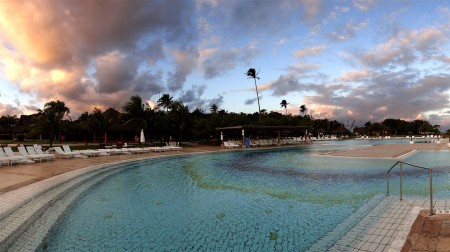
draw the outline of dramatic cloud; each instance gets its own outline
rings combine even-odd
[[[2,75],[17,85],[18,90],[39,97],[36,101],[44,103],[53,97],[56,91],[60,94],[59,98],[76,107],[92,107],[98,105],[90,99],[84,99],[85,95],[99,97],[103,94],[115,95],[123,104],[128,99],[132,89],[146,92],[143,96],[150,96],[153,91],[162,89],[163,83],[151,83],[141,80],[146,74],[141,73],[143,67],[153,66],[165,59],[164,47],[179,48],[185,48],[195,44],[196,38],[193,14],[195,7],[190,1],[131,1],[64,1],[29,1],[25,2],[5,1],[0,2],[0,27],[2,34],[0,41],[3,45],[0,50]],[[195,49],[188,53],[179,50],[173,56],[177,65],[175,72],[168,71],[168,88],[178,90],[182,88],[188,75],[192,70],[192,61],[195,61]],[[182,45],[170,41],[184,41]],[[161,77],[157,76],[154,80],[161,81]]]
[[[375,68],[396,64],[403,66],[409,66],[418,60],[420,55],[425,55],[428,53],[435,53],[440,52],[440,44],[449,40],[448,36],[445,36],[441,31],[436,28],[426,28],[419,31],[407,31],[396,34],[388,39],[383,43],[378,45],[368,52],[356,56],[366,66]]]
[[[299,104],[306,104],[317,119],[326,117],[340,120],[377,121],[387,117],[408,119],[427,118],[433,123],[450,126],[449,82],[450,70],[450,18],[449,4],[445,1],[383,1],[363,0],[341,1],[302,0],[261,1],[257,0],[235,1],[200,0],[140,1],[91,0],[27,1],[8,1],[0,1],[0,115],[33,113],[47,102],[53,100],[64,101],[74,117],[95,107],[105,109],[111,107],[119,109],[134,95],[139,95],[146,101],[156,101],[160,94],[167,93],[193,110],[197,108],[208,111],[212,103],[227,111],[253,113],[256,96],[252,80],[247,80],[244,73],[249,68],[261,69],[261,79],[257,82],[260,95],[264,94],[263,107],[270,111],[284,112],[279,105],[281,98],[290,101],[288,113],[297,114]]]

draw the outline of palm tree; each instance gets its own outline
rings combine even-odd
[[[246,74],[248,77],[249,78],[253,78],[255,83],[255,87],[257,96],[258,105],[258,109],[259,113],[261,113],[259,97],[258,91],[256,83],[256,79],[261,79],[257,76],[258,72],[257,74],[254,68],[250,68],[247,72]]]
[[[287,116],[287,106],[288,104],[286,100],[282,100],[280,104],[282,108],[283,106],[285,109],[285,113]]]
[[[95,143],[96,139],[96,132],[100,135],[104,135],[104,141],[106,144],[107,138],[107,132],[110,127],[110,124],[108,120],[105,116],[101,109],[95,108],[94,107],[93,113],[89,115],[88,122],[89,127],[93,133],[93,140]]]
[[[55,136],[59,134],[61,130],[63,123],[63,117],[69,114],[70,112],[69,108],[65,106],[65,103],[60,101],[52,101],[45,104],[43,110],[39,109],[38,112],[39,115],[37,123],[37,129],[44,133],[48,133],[50,146],[51,148]]]
[[[5,116],[1,116],[0,119],[0,126],[1,126],[5,129],[5,133],[12,134],[12,130],[15,124],[16,125],[19,121],[19,120],[16,115],[11,116],[9,115]]]
[[[151,109],[149,105],[142,102],[142,98],[140,96],[136,95],[137,96],[132,96],[125,106],[123,106],[123,110],[125,111],[127,120],[126,119],[125,125],[130,125],[137,130],[144,129],[148,128],[147,127],[147,122],[146,120],[148,113]]]
[[[218,106],[216,104],[212,104],[210,107],[210,109],[211,113],[216,114],[218,110]]]
[[[308,110],[308,107],[307,109],[306,104],[305,106],[304,104],[300,106],[300,113],[304,115],[302,116],[305,116]]]
[[[171,96],[168,94],[162,94],[164,95],[160,97],[157,102],[159,108],[160,107],[166,108],[166,112],[168,112],[169,108],[172,106],[173,102],[173,97],[169,97]]]

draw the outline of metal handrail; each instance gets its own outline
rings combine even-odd
[[[387,179],[387,189],[386,196],[389,196],[389,177],[391,170],[393,170],[399,163],[400,165],[400,200],[403,200],[402,186],[403,174],[403,164],[411,166],[416,168],[428,170],[429,171],[430,187],[430,215],[434,214],[432,201],[433,202],[432,182],[432,168],[429,168],[416,165],[401,161],[397,161],[386,173]]]

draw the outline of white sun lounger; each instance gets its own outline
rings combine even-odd
[[[11,158],[19,160],[21,164],[25,164],[34,163],[34,161],[29,159],[26,157],[19,155],[21,156],[15,155],[11,147],[5,147],[3,148],[4,152],[8,158]]]
[[[53,154],[49,153],[44,153],[41,146],[38,145],[34,145],[33,148],[36,154],[40,155],[44,155],[44,156],[48,157],[48,160],[53,160],[57,157]],[[31,154],[33,154],[29,152],[31,151],[27,151]],[[30,149],[32,149],[31,147]]]
[[[26,146],[25,148],[29,155],[38,156],[42,157],[41,158],[41,160],[45,160],[47,161],[56,159],[54,158],[56,157],[52,154],[46,154],[44,153],[38,154],[33,146]]]
[[[9,164],[7,165],[17,164],[21,163],[22,160],[29,160],[26,158],[18,156],[10,157],[6,155],[2,148],[0,148],[0,163],[3,164]]]
[[[58,154],[60,158],[87,158],[87,156],[75,153],[66,153],[61,147],[57,146],[58,147],[54,147],[55,152]]]
[[[65,153],[71,153],[76,154],[83,155],[91,157],[100,156],[107,156],[110,154],[102,150],[88,150],[76,151],[72,151],[69,145],[64,145],[62,146]]]
[[[12,158],[7,157],[6,155],[0,147],[0,167],[3,163],[4,164],[12,165],[13,163],[13,162]]]
[[[25,147],[21,146],[17,147],[18,150],[20,155],[24,156],[22,157],[27,157],[27,158],[32,160],[35,161],[40,161],[40,162],[44,159],[46,159],[43,156],[30,154],[28,153]]]
[[[169,150],[168,148],[158,147],[146,147],[146,149],[148,149],[152,152],[162,152],[169,151]]]

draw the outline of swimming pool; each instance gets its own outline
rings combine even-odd
[[[41,245],[41,249],[51,251],[69,250],[84,251],[114,250],[167,251],[189,250],[212,251],[304,251],[357,211],[370,211],[367,205],[381,199],[385,192],[385,172],[396,161],[384,159],[356,159],[311,155],[325,150],[350,148],[346,144],[295,148],[205,154],[140,161],[124,167],[80,196],[51,229]],[[422,152],[408,158],[407,161],[426,166],[433,160],[436,196],[449,196],[449,170],[444,166],[448,160],[448,152]],[[404,194],[411,196],[427,195],[427,173],[407,170],[404,182]],[[392,180],[391,194],[398,193],[397,181]]]

